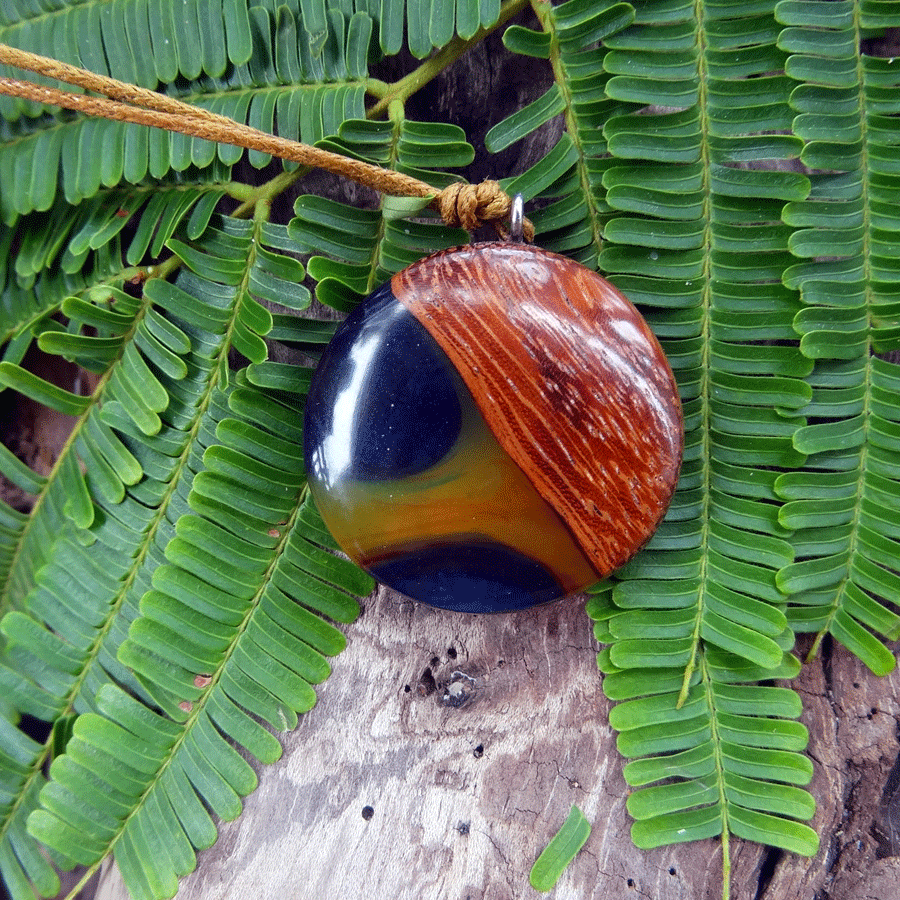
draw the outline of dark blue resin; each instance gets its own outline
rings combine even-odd
[[[304,440],[304,450],[310,477],[327,486],[347,479],[370,481],[401,478],[428,470],[451,450],[460,431],[462,415],[455,381],[458,377],[434,339],[394,297],[389,282],[377,290],[344,321],[322,357],[307,401]]]
[[[394,557],[369,565],[368,569],[375,578],[412,598],[426,598],[430,605],[453,611],[476,613],[514,611],[553,600],[565,593],[551,572],[539,563],[510,548],[485,541],[450,541],[401,553]]]

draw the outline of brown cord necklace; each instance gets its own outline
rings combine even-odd
[[[345,177],[386,194],[426,199],[447,223],[472,231],[481,224],[512,222],[513,240],[475,244],[436,254],[400,271],[359,305],[338,330],[315,374],[305,408],[304,454],[310,489],[326,524],[344,551],[380,581],[415,599],[458,612],[510,611],[567,596],[605,577],[629,560],[649,539],[664,516],[676,486],[683,447],[681,408],[676,383],[661,347],[635,307],[609,282],[575,261],[523,243],[533,239],[533,226],[495,181],[438,190],[410,176],[269,134],[157,93],[0,44],[0,61],[103,95],[98,98],[0,77],[0,92],[123,122],[150,126],[256,150]]]

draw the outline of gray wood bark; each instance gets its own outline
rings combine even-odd
[[[218,845],[200,855],[198,870],[182,882],[178,900],[242,900],[263,897],[357,900],[515,900],[541,896],[527,885],[530,866],[576,802],[593,824],[592,836],[549,897],[558,900],[649,898],[656,900],[714,900],[721,897],[721,849],[717,840],[644,852],[631,845],[625,802],[627,792],[596,664],[590,624],[578,599],[508,616],[469,617],[433,610],[382,591],[368,603],[314,708],[286,738],[284,758],[260,771],[260,788],[248,798],[240,820],[222,825]],[[819,854],[810,860],[732,841],[732,900],[889,900],[900,895],[900,864],[891,830],[883,789],[897,757],[898,675],[877,680],[841,648],[806,666],[796,686],[803,696],[816,772],[811,789],[820,805],[813,826],[823,839]],[[127,900],[113,869],[105,875],[96,900]]]

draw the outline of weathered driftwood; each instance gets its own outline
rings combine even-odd
[[[595,661],[596,646],[580,602],[570,601],[518,614],[473,618],[430,609],[383,593],[369,601],[315,707],[286,738],[283,760],[260,771],[260,785],[237,822],[223,824],[218,845],[200,855],[198,871],[183,881],[178,900],[241,900],[264,897],[357,900],[517,900],[540,896],[528,886],[529,867],[576,802],[593,824],[592,836],[549,897],[559,900],[650,898],[657,900],[712,900],[720,897],[720,845],[713,841],[642,853],[631,845],[622,770]],[[809,860],[736,841],[732,843],[733,900],[885,900],[900,896],[900,863],[892,853],[881,795],[897,754],[898,675],[877,680],[841,648],[806,667],[796,686],[803,696],[816,773],[812,788],[820,807],[813,825],[822,837],[821,853]],[[114,871],[106,873],[96,900],[127,900]]]

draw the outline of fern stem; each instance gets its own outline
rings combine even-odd
[[[426,60],[412,72],[390,85],[379,82],[369,85],[370,92],[379,99],[369,111],[369,118],[376,118],[386,114],[391,101],[396,100],[405,101],[440,74],[474,46],[482,42],[486,37],[528,6],[530,0],[506,0],[501,6],[499,17],[493,25],[480,28],[470,39],[455,38],[436,54]]]
[[[368,79],[366,82],[366,90],[368,94],[380,100],[391,94],[394,84],[376,79]]]
[[[812,645],[805,658],[805,663],[812,663],[817,657],[825,636],[829,632],[834,615],[839,605],[840,601],[841,590],[836,591],[836,599],[832,609],[823,628],[817,633]],[[846,583],[846,578],[843,582]]]
[[[82,877],[70,890],[66,895],[65,900],[76,900],[80,893],[86,886],[89,881],[93,878],[99,865],[104,861],[100,860],[97,864],[90,866]]]
[[[690,658],[686,666],[679,695],[676,704],[676,709],[681,709],[686,701],[690,688],[691,679],[696,665],[697,649],[700,637],[696,635],[692,647]],[[699,632],[699,626],[700,616],[698,616],[697,623],[697,629]]]
[[[868,433],[865,440],[861,442],[858,464],[859,473],[852,526],[848,542],[847,571],[835,587],[831,607],[824,623],[816,635],[805,661],[810,663],[816,659],[825,636],[831,632],[836,615],[843,605],[847,585],[852,582],[851,566],[859,554],[859,536],[866,483],[866,476],[870,443],[872,406],[873,352],[868,352],[865,359],[863,380],[864,384],[862,418]],[[867,312],[870,349],[872,344],[871,334],[873,327],[871,288],[873,278],[871,262],[871,223],[868,212],[871,208],[868,177],[862,177],[859,190],[862,203],[862,209],[866,211],[862,236],[862,246],[859,253],[862,271],[860,280],[866,287]],[[864,111],[867,107],[866,78],[861,53],[856,58],[856,78],[859,109]],[[861,140],[860,145],[860,172],[869,172],[867,117],[864,112],[860,117]],[[865,35],[861,26],[859,5],[855,4],[853,10],[853,27],[855,34],[855,44],[858,48]]]
[[[722,738],[718,731],[718,718],[712,684],[712,677],[704,655],[699,663],[702,688],[705,692],[709,713],[711,738],[715,763],[714,775],[718,785],[719,797],[718,801],[722,812],[722,830],[720,836],[722,852],[722,900],[730,900],[730,874],[731,870],[730,851],[730,833],[728,815],[728,803],[725,791],[725,771],[722,756]]]
[[[680,709],[687,698],[691,679],[697,663],[698,651],[702,640],[701,631],[706,600],[705,595],[709,574],[708,570],[712,488],[710,466],[712,451],[711,437],[710,370],[711,321],[712,313],[711,283],[712,277],[710,256],[712,247],[711,223],[710,154],[709,118],[701,113],[700,118],[700,154],[703,185],[702,189],[703,201],[702,219],[704,223],[702,275],[703,293],[702,334],[700,368],[703,374],[699,392],[701,400],[701,431],[703,468],[702,507],[700,514],[703,551],[701,556],[697,611],[690,658],[686,666],[677,705]],[[706,40],[704,26],[704,4],[699,0],[695,4],[694,14],[697,24],[697,44],[698,92],[696,104],[700,111],[708,109],[708,73],[706,63]],[[723,868],[728,853],[723,848]]]
[[[263,203],[270,207],[273,200],[296,183],[296,182],[311,170],[307,166],[291,172],[283,172],[258,187],[242,184],[240,193],[235,192],[231,195],[243,202],[229,215],[237,218],[244,218],[255,217],[258,204]]]
[[[723,828],[721,837],[722,857],[722,900],[730,900],[731,896],[730,885],[731,864],[730,857],[730,837],[727,830]]]
[[[570,84],[570,80],[561,57],[560,44],[556,29],[553,7],[548,0],[531,0],[531,6],[544,32],[550,35],[549,59],[555,82],[564,98],[564,130],[572,139],[578,150],[577,170],[582,192],[586,198],[591,198],[594,192],[588,173],[587,158],[581,137],[581,129],[574,111],[574,99]],[[590,225],[592,241],[598,254],[602,246],[602,226],[595,204],[589,200],[587,204],[588,218]]]

